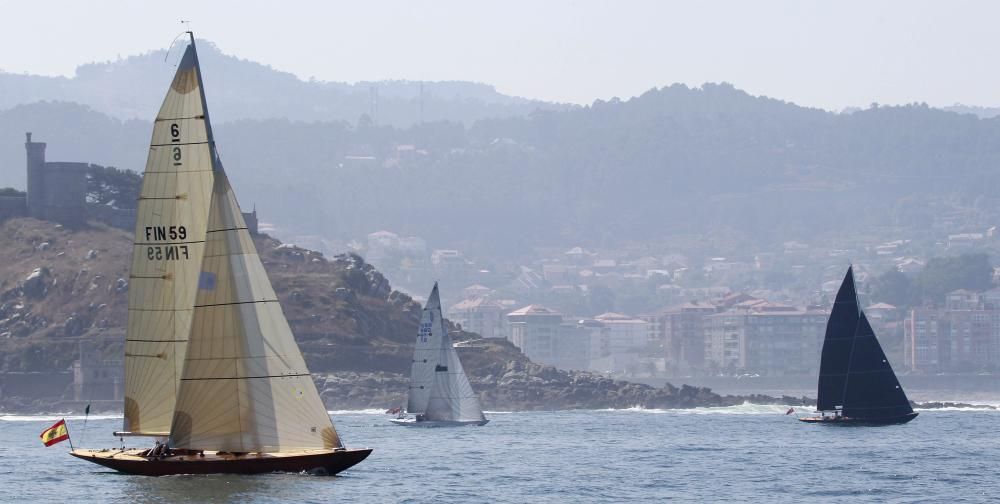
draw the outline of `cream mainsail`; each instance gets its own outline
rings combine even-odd
[[[279,452],[343,447],[323,405],[258,255],[227,177],[216,153],[212,158],[214,173],[206,228],[198,236],[204,240],[204,250],[198,270],[186,352],[170,428],[169,446],[182,449],[239,452]]]
[[[422,420],[429,421],[460,422],[479,422],[485,420],[478,398],[472,389],[459,357],[445,328],[440,302],[438,287],[436,282],[423,314],[417,348],[414,360],[414,377],[418,377],[423,388],[415,388],[411,382],[410,398],[412,402],[415,396],[421,400],[425,397],[424,393],[427,389],[426,402],[422,402],[423,408],[413,413],[422,414]],[[432,348],[421,348],[421,335],[425,332],[424,319],[430,320],[430,329],[435,335]],[[419,359],[421,365],[419,377],[417,374],[418,356],[427,355]],[[430,382],[428,387],[426,381]]]
[[[125,349],[124,406],[124,431],[140,435],[166,436],[173,416],[176,392],[184,359],[201,262],[213,180],[214,145],[203,101],[203,93],[194,45],[185,51],[155,122],[139,200],[129,287],[129,310]]]

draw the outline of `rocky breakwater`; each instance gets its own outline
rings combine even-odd
[[[503,411],[537,411],[542,410],[626,408],[635,407],[669,409],[730,406],[744,403],[808,405],[812,402],[808,398],[766,396],[762,395],[733,396],[716,394],[708,388],[683,385],[679,387],[669,384],[661,388],[608,378],[594,373],[557,370],[553,367],[518,360],[508,362],[494,374],[474,374],[469,378],[485,409]],[[385,409],[406,405],[408,376],[392,373],[341,372],[316,376],[316,384],[327,407],[332,410],[361,409]]]

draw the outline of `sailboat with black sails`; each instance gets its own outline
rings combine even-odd
[[[919,414],[914,412],[865,314],[859,305],[852,266],[848,271],[838,292],[827,326],[822,352],[818,385],[817,406],[820,416],[800,418],[803,422],[845,425],[882,425],[907,423]]]
[[[156,119],[139,201],[130,280],[125,356],[124,429],[115,437],[144,436],[156,439],[153,449],[73,450],[72,456],[127,473],[150,475],[302,471],[335,474],[364,460],[372,450],[345,448],[319,396],[251,238],[215,146],[193,34]]]

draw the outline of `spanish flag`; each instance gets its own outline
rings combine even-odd
[[[45,446],[47,447],[52,445],[69,439],[69,434],[64,419],[59,421],[52,426],[41,433],[40,437]]]

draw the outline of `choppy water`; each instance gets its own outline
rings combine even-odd
[[[980,502],[1000,499],[1000,411],[924,411],[914,422],[901,426],[852,428],[800,424],[784,414],[784,406],[748,406],[682,411],[626,410],[488,414],[492,421],[485,427],[418,429],[389,425],[388,417],[378,412],[333,412],[334,422],[349,445],[375,447],[371,458],[335,478],[299,474],[184,476],[154,478],[122,475],[68,456],[66,443],[44,449],[37,435],[58,417],[0,416],[0,501],[66,502],[84,499],[93,502],[558,502],[754,501]],[[90,447],[114,446],[110,432],[120,426],[120,418],[90,418],[83,438],[82,419],[67,419],[74,441]]]

